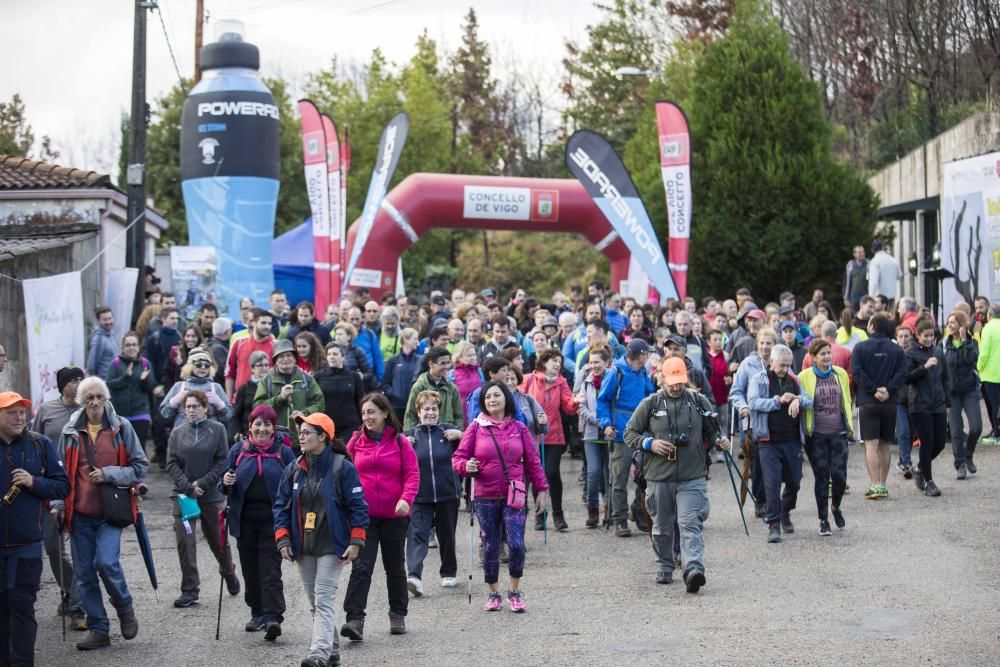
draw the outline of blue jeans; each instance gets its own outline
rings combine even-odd
[[[784,515],[795,509],[802,476],[801,444],[797,439],[781,442],[761,442],[759,448],[759,458],[766,492],[766,510],[765,519],[767,523],[777,522]]]
[[[909,416],[907,407],[903,405],[897,404],[896,413],[896,439],[899,451],[899,463],[905,466],[911,466],[912,437],[910,430]]]
[[[674,567],[674,540],[675,528],[680,532],[680,550],[686,573],[692,570],[704,572],[704,550],[703,525],[710,512],[706,478],[701,478],[682,482],[650,481],[647,485],[647,508],[653,520],[652,533],[653,548],[660,571],[672,571]]]
[[[600,494],[607,494],[607,486],[609,478],[609,456],[607,443],[585,440],[584,444],[587,470],[587,508],[598,508]]]
[[[76,514],[72,518],[71,545],[74,573],[87,619],[86,620],[88,630],[105,634],[109,633],[109,620],[103,604],[99,580],[103,582],[112,603],[119,615],[132,608],[132,598],[129,592],[120,560],[120,545],[122,529],[110,526],[103,518],[92,518]]]

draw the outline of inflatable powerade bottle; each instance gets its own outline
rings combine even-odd
[[[266,303],[273,287],[272,244],[279,183],[279,111],[270,92],[259,78],[259,52],[257,47],[243,40],[241,24],[235,22],[221,22],[218,41],[205,45],[201,51],[202,79],[191,91],[183,106],[181,137],[181,175],[190,246],[215,246],[218,262],[216,286],[219,310],[239,322],[239,299],[248,295],[258,304]]]

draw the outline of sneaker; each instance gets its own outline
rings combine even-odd
[[[432,532],[429,538],[428,545],[428,549],[435,549],[439,547],[439,545],[436,534],[435,532]]]
[[[235,573],[224,575],[227,591],[231,596],[235,596],[239,594],[241,590],[240,580]]]
[[[876,488],[878,495],[878,499],[885,499],[889,497],[889,491],[885,485],[877,485]]]
[[[781,540],[781,533],[780,528],[778,522],[771,522],[769,526],[768,543],[779,543]]]
[[[282,633],[280,622],[271,621],[266,624],[265,631],[265,641],[274,642]]]
[[[396,614],[389,614],[390,628],[390,635],[401,635],[406,634],[405,618],[403,616]]]
[[[697,593],[706,582],[706,578],[703,572],[699,570],[691,570],[684,577],[687,593]]]
[[[328,660],[325,664],[322,659],[318,657],[314,656],[309,656],[303,659],[300,663],[300,667],[326,667],[331,664]],[[336,664],[338,665],[340,664],[339,657]]]
[[[524,613],[526,610],[526,606],[522,594],[519,590],[515,590],[507,592],[507,599],[512,613]]]
[[[913,472],[914,474],[913,478],[916,486],[919,491],[923,492],[925,489],[925,481],[923,476],[919,468],[914,468]]]
[[[421,597],[423,594],[423,589],[421,580],[414,575],[409,575],[407,578],[407,590],[415,597]]]
[[[832,512],[834,519],[835,524],[837,528],[843,530],[846,526],[846,522],[842,512],[839,508],[833,508]]]
[[[872,500],[876,500],[880,498],[879,493],[877,485],[872,485],[868,487],[868,488],[864,496],[865,499]]]
[[[791,534],[794,533],[794,525],[790,518],[790,515],[786,513],[782,515],[781,520],[781,529],[783,533]]]
[[[443,577],[441,581],[441,588],[455,588],[457,585],[456,577]]]
[[[198,595],[194,593],[185,592],[173,602],[173,606],[177,608],[187,608],[198,604]]]
[[[617,537],[631,537],[631,531],[627,523],[623,521],[616,524],[616,533],[615,533]]]
[[[484,607],[485,610],[489,612],[501,610],[502,606],[502,595],[498,592],[491,592]]]
[[[941,492],[935,484],[933,480],[928,480],[925,482],[924,495],[932,497],[937,497],[941,495]]]
[[[85,651],[98,649],[110,646],[110,638],[108,634],[94,631],[90,631],[86,638],[76,644],[77,650]]]
[[[968,476],[968,469],[967,465],[963,463],[958,466],[957,471],[957,480],[966,480]]]
[[[997,438],[990,436],[985,436],[980,439],[980,441],[983,445],[992,446],[997,444]]]
[[[831,536],[832,534],[829,522],[826,520],[820,520],[819,533],[820,536]]]
[[[967,461],[967,462],[966,466],[969,473],[973,474],[977,474],[977,469],[974,463],[971,458]]]
[[[352,641],[363,641],[364,623],[364,618],[347,621],[342,627],[340,633],[341,636],[346,637]]]
[[[261,617],[251,617],[251,619],[246,623],[245,628],[245,632],[255,632],[260,631],[264,629],[266,625],[266,621]]]
[[[899,472],[903,475],[904,479],[912,479],[912,470],[910,465],[907,465],[900,462],[896,467]]]
[[[668,584],[672,583],[672,570],[662,570],[657,573],[655,580],[657,584]]]

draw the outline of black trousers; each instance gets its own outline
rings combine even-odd
[[[274,539],[273,525],[270,521],[265,523],[241,521],[240,536],[236,541],[244,583],[244,600],[251,610],[251,617],[282,623],[285,604],[281,574],[281,558]]]
[[[408,595],[406,583],[405,544],[409,521],[407,517],[388,519],[371,517],[366,536],[366,543],[353,565],[345,597],[344,606],[347,621],[364,619],[374,567],[380,546],[382,550],[382,561],[386,576],[390,614],[402,616],[407,615]]]
[[[459,499],[434,503],[415,502],[412,507],[406,549],[406,557],[408,573],[422,579],[424,561],[428,552],[430,536],[435,529],[439,542],[439,552],[441,563],[439,572],[441,577],[455,577],[457,573],[456,542],[455,536],[459,509]]]
[[[560,516],[563,512],[562,502],[563,486],[560,471],[561,456],[566,449],[565,445],[545,445],[544,450],[544,469],[549,486],[549,496],[553,514]]]
[[[817,505],[818,516],[821,521],[826,521],[828,517],[829,492],[832,485],[832,507],[839,510],[846,486],[848,442],[846,433],[836,434],[823,434],[815,433],[807,438],[806,449],[814,477],[814,493]]]
[[[943,413],[910,413],[910,418],[913,429],[920,439],[919,456],[920,472],[925,481],[933,481],[932,462],[943,450],[945,445],[947,422],[947,415]]]
[[[3,579],[0,583],[0,665],[15,667],[34,665],[34,652],[37,630],[34,610],[42,569],[42,558],[0,558],[0,575]]]

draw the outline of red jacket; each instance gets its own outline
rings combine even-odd
[[[464,413],[466,404],[470,395],[483,385],[483,376],[479,366],[475,365],[460,364],[455,366],[452,380],[458,389]],[[475,418],[475,414],[472,415],[464,414],[465,422],[463,426],[467,425],[471,419]]]
[[[498,421],[482,414],[471,421],[452,457],[452,468],[461,475],[467,477],[466,464],[469,459],[476,458],[479,464],[479,473],[475,480],[475,498],[507,500],[508,485],[497,451],[497,445],[504,456],[504,462],[511,480],[529,480],[536,491],[548,491],[548,483],[536,448],[526,426],[513,418],[506,418]]]
[[[396,518],[395,509],[397,503],[401,499],[412,505],[419,489],[419,467],[416,455],[408,440],[387,425],[381,440],[377,442],[372,439],[364,428],[358,430],[347,444],[347,449],[359,474],[370,517],[386,519]]]
[[[577,415],[577,406],[573,401],[573,396],[566,380],[560,375],[550,385],[547,381],[543,371],[534,371],[526,377],[520,387],[521,391],[535,398],[544,409],[548,422],[548,430],[544,437],[547,445],[566,445],[561,419],[560,410],[570,415]]]
[[[708,361],[711,372],[710,383],[716,406],[724,406],[728,400],[729,385],[725,384],[725,378],[729,375],[728,366],[724,353],[720,351],[719,355],[713,355],[710,351],[708,357]]]

